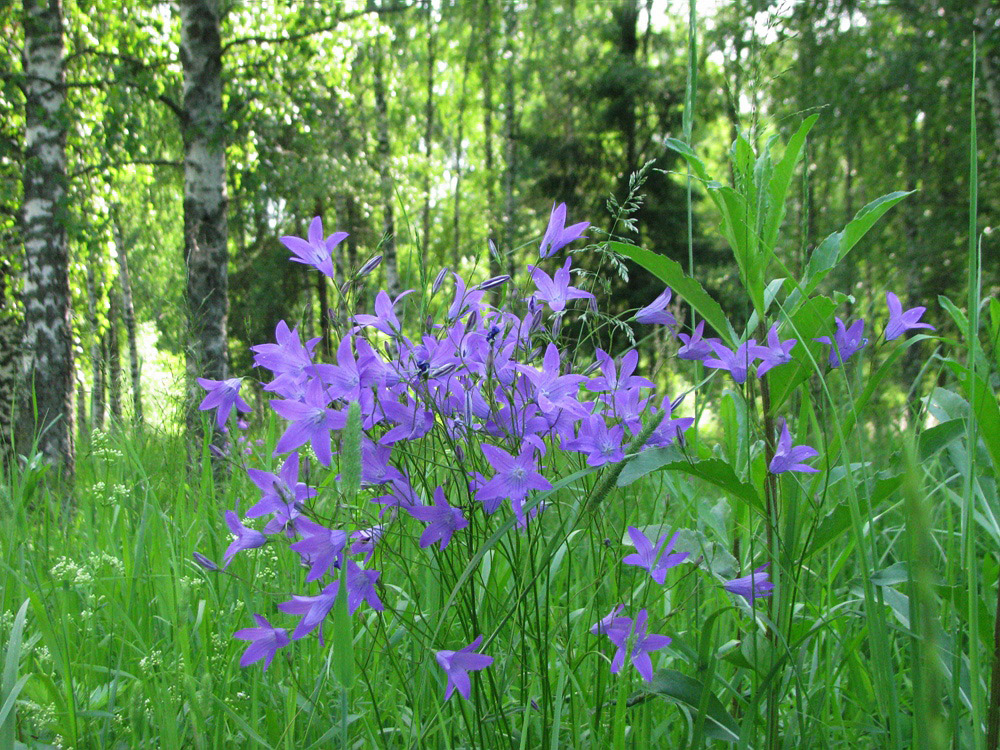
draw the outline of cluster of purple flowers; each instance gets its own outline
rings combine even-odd
[[[694,419],[672,417],[679,402],[653,403],[653,382],[637,373],[640,357],[633,349],[618,359],[597,348],[592,376],[573,372],[574,360],[550,338],[577,300],[595,308],[594,295],[573,285],[571,257],[550,274],[540,267],[528,266],[533,287],[521,292],[505,274],[471,285],[454,272],[451,298],[439,306],[445,313],[415,333],[400,321],[413,289],[392,298],[383,290],[375,297],[373,313],[355,314],[337,342],[335,362],[317,361],[317,338],[306,341],[283,321],[277,325],[274,342],[253,347],[255,365],[272,375],[262,388],[271,395],[270,408],[286,423],[274,453],[286,456],[278,473],[248,468],[249,477],[262,494],[244,517],[267,519],[261,531],[248,528],[234,509],[224,515],[234,538],[225,553],[224,567],[241,552],[283,537],[308,571],[305,582],[320,586],[318,593],[294,595],[277,608],[300,619],[290,635],[255,613],[257,627],[240,630],[234,636],[251,642],[240,662],[244,666],[263,659],[266,670],[278,650],[314,632],[323,640],[323,624],[339,596],[345,596],[350,615],[365,605],[378,612],[384,608],[377,589],[380,572],[367,567],[386,531],[409,517],[423,525],[418,545],[443,551],[468,527],[474,512],[489,517],[508,507],[522,529],[545,505],[530,501],[533,492],[552,490],[544,461],[550,449],[579,454],[579,464],[596,468],[624,461],[627,442],[642,432],[644,416],[662,410],[664,417],[642,448],[665,447],[677,441]],[[361,419],[360,484],[378,510],[379,522],[366,528],[345,528],[315,514],[310,503],[317,491],[299,479],[307,446],[322,467],[333,467],[352,404],[358,404]],[[781,340],[775,323],[763,345],[750,338],[733,351],[714,338],[703,338],[703,321],[689,334],[680,333],[680,359],[702,359],[707,367],[727,370],[738,383],[745,382],[755,363],[758,377],[789,361],[796,339]],[[618,646],[611,671],[619,672],[627,654],[645,680],[652,679],[649,652],[668,645],[669,637],[646,633],[648,614],[642,609],[634,620],[619,615],[620,607],[593,627]],[[458,651],[438,650],[435,658],[447,676],[446,699],[455,691],[469,698],[469,672],[486,668],[493,658],[479,653],[482,636]],[[318,217],[310,225],[307,239],[282,237],[296,261],[333,277],[332,250],[347,236],[341,232],[325,237]],[[646,569],[658,585],[687,555],[670,553],[677,537],[654,544],[633,526],[628,529],[636,550],[622,562]],[[222,428],[233,410],[250,411],[239,395],[240,378],[198,381],[209,391],[200,408],[217,410],[217,423]],[[544,260],[583,235],[587,222],[565,227],[565,204],[553,208],[539,251]],[[809,446],[793,446],[785,421],[770,471],[818,471],[801,462],[818,454]],[[840,320],[831,348],[831,365],[844,363],[862,345],[863,323],[846,328]],[[433,450],[448,470],[417,473],[403,455],[433,433]],[[726,589],[750,600],[771,594],[767,574],[759,567],[753,575],[724,583]],[[668,288],[655,301],[635,313],[637,323],[675,326]],[[921,325],[917,311],[897,311],[893,311],[886,339]],[[445,289],[450,274],[442,270],[432,285],[431,298]],[[491,295],[506,292],[511,305],[494,307]],[[380,258],[368,261],[354,279],[374,271]],[[197,555],[203,567],[218,569],[213,562]]]
[[[596,468],[625,459],[625,442],[640,433],[654,383],[636,373],[639,354],[630,350],[619,361],[599,349],[594,377],[573,373],[570,357],[549,339],[547,317],[560,321],[578,300],[595,307],[594,295],[573,285],[571,257],[551,274],[540,267],[528,267],[532,285],[524,294],[508,294],[522,313],[489,304],[487,294],[512,284],[506,275],[473,285],[452,273],[453,290],[443,318],[411,337],[401,320],[410,289],[393,299],[384,290],[375,297],[373,313],[357,313],[337,343],[334,363],[317,361],[318,338],[306,341],[282,320],[277,326],[274,342],[253,347],[255,365],[272,374],[263,390],[271,395],[270,408],[286,422],[274,452],[286,456],[278,473],[248,468],[250,478],[262,493],[245,518],[267,518],[261,532],[245,526],[237,511],[227,511],[226,520],[235,538],[224,555],[226,567],[239,552],[260,547],[273,536],[285,536],[307,571],[306,582],[320,586],[318,593],[294,595],[277,608],[300,619],[290,634],[256,614],[258,627],[238,631],[237,637],[251,641],[241,664],[264,660],[267,668],[277,650],[314,632],[323,639],[323,623],[341,594],[352,614],[365,604],[374,610],[384,609],[376,588],[380,572],[367,567],[386,529],[408,515],[424,526],[417,544],[445,550],[477,510],[488,517],[508,506],[522,528],[544,507],[525,508],[533,492],[551,490],[542,461],[551,448],[579,454],[581,463]],[[333,467],[351,403],[359,404],[361,419],[361,485],[379,510],[380,523],[370,528],[353,530],[325,522],[309,509],[316,491],[298,479],[306,445],[322,467]],[[397,451],[405,443],[406,452],[436,429],[449,449],[448,464],[458,469],[442,484],[429,483],[433,472],[414,477]],[[294,260],[330,274],[332,249],[344,238],[341,232],[324,239],[321,221],[312,221],[308,239],[282,237]],[[448,677],[446,697],[454,691],[469,697],[468,671],[486,667],[493,659],[476,652],[482,639],[458,651],[438,651],[435,657]],[[233,409],[248,409],[239,396],[239,378],[223,381],[201,381],[209,393],[200,408],[215,409],[221,427]],[[565,227],[565,205],[555,207],[539,251],[543,260],[582,235],[587,223]],[[647,443],[648,448],[671,445],[694,420],[671,417],[676,404],[665,398],[660,407],[667,415]],[[447,288],[448,273],[440,273],[432,286],[432,296]],[[646,316],[649,322],[674,322],[653,311]]]

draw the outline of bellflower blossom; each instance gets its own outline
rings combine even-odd
[[[352,320],[357,324],[357,328],[372,327],[391,337],[395,337],[401,335],[401,325],[395,312],[395,306],[404,298],[415,290],[408,290],[401,293],[393,301],[383,289],[376,296],[374,305],[375,315],[363,314],[354,315]]]
[[[685,344],[679,348],[677,355],[679,359],[692,360],[703,360],[712,354],[712,344],[722,344],[720,339],[714,337],[706,339],[702,338],[705,324],[705,321],[700,321],[696,326],[692,334],[678,333],[678,338]]]
[[[380,571],[363,569],[352,560],[348,560],[346,574],[347,605],[348,613],[353,615],[363,601],[376,611],[384,611],[384,605],[377,594],[375,584],[380,575]]]
[[[203,411],[213,408],[217,409],[217,423],[219,430],[223,428],[234,406],[238,412],[247,413],[251,411],[250,407],[239,395],[239,390],[242,382],[242,378],[233,378],[222,380],[214,380],[203,378],[197,378],[198,384],[209,392],[200,404],[198,408]]]
[[[891,292],[887,292],[886,299],[890,314],[890,318],[885,330],[885,341],[892,341],[908,330],[917,329],[926,329],[935,330],[933,326],[927,323],[918,322],[927,308],[923,306],[914,307],[906,311],[902,311],[902,305],[897,295]]]
[[[720,343],[710,342],[715,358],[707,358],[703,361],[706,367],[728,370],[734,381],[739,384],[745,383],[747,378],[750,365],[757,359],[756,351],[757,347],[755,339],[750,339],[738,347],[734,352]]]
[[[334,279],[334,270],[332,256],[332,252],[349,234],[344,232],[337,232],[324,239],[322,221],[321,217],[317,216],[311,221],[308,231],[308,240],[293,236],[284,236],[279,239],[293,255],[290,261],[312,266],[329,278]]]
[[[672,291],[668,286],[653,302],[637,311],[634,316],[634,320],[639,323],[646,324],[659,324],[671,326],[676,324],[676,320],[672,313],[667,310],[672,295]]]
[[[297,449],[306,442],[310,443],[318,459],[323,466],[329,467],[332,461],[331,432],[346,427],[347,417],[346,409],[340,412],[327,408],[327,397],[320,388],[308,388],[304,401],[282,400],[273,400],[269,403],[276,414],[291,422],[279,439],[275,448],[276,455]]]
[[[301,516],[296,521],[296,527],[303,539],[290,545],[290,549],[300,554],[304,564],[310,566],[310,571],[306,578],[306,583],[318,580],[332,568],[339,568],[342,560],[342,554],[348,540],[348,535],[345,531],[328,528]]]
[[[608,428],[603,417],[599,415],[590,415],[581,422],[578,437],[564,442],[563,449],[586,454],[588,466],[597,467],[612,463],[616,463],[624,459],[624,451],[622,444],[624,437],[624,428],[621,424]]]
[[[300,506],[317,494],[316,490],[298,480],[300,460],[298,452],[293,452],[285,460],[278,474],[252,468],[248,469],[247,473],[252,482],[261,490],[260,500],[246,511],[247,518],[254,518],[286,510],[289,503]]]
[[[293,595],[291,600],[278,604],[278,609],[287,614],[303,615],[301,620],[290,637],[294,640],[303,638],[319,626],[319,640],[323,641],[322,629],[321,624],[334,605],[339,591],[340,581],[336,580],[324,587],[320,594],[315,596],[305,596]]]
[[[493,664],[493,657],[476,653],[482,642],[484,636],[480,635],[469,645],[457,651],[449,650],[443,650],[435,652],[435,657],[439,665],[446,674],[447,682],[444,700],[447,701],[455,690],[466,700],[470,699],[471,684],[468,672],[482,670]]]
[[[815,341],[829,345],[829,363],[831,368],[839,367],[868,343],[868,339],[863,337],[864,319],[858,319],[848,328],[840,318],[835,318],[837,329],[832,342],[828,336],[814,338]]]
[[[661,585],[664,583],[667,570],[678,565],[688,557],[687,553],[670,553],[679,537],[679,532],[675,533],[667,544],[667,533],[662,534],[655,546],[645,534],[636,527],[629,526],[627,531],[637,552],[628,555],[622,559],[623,564],[638,566],[648,571],[655,582]]]
[[[589,222],[582,222],[566,227],[565,223],[566,217],[566,203],[561,203],[557,206],[553,203],[547,228],[540,245],[539,252],[542,259],[553,255],[565,246],[582,237],[585,230],[590,226]]]
[[[744,597],[751,605],[756,598],[764,598],[772,595],[774,586],[769,579],[769,574],[765,571],[770,563],[765,563],[756,569],[749,575],[723,582],[723,588],[733,594]]]
[[[629,350],[623,357],[620,370],[617,370],[613,359],[605,352],[598,348],[595,354],[601,370],[601,375],[592,379],[587,383],[586,388],[591,391],[598,392],[645,387],[654,387],[654,383],[645,377],[633,375],[638,363],[638,352],[634,349]]]
[[[613,619],[612,623],[606,629],[606,634],[618,648],[611,665],[611,673],[618,674],[624,666],[626,655],[646,682],[651,682],[653,676],[652,663],[648,653],[664,648],[670,644],[672,640],[669,636],[647,633],[648,611],[642,608],[634,621],[626,617]]]
[[[789,351],[797,344],[797,339],[780,340],[777,333],[778,324],[774,323],[768,332],[766,345],[757,346],[755,353],[762,361],[757,370],[757,376],[761,377],[772,368],[793,361]]]
[[[562,268],[557,269],[553,277],[548,276],[545,272],[534,266],[528,266],[537,290],[534,296],[539,300],[546,303],[553,312],[563,312],[568,302],[574,299],[588,299],[593,303],[597,302],[592,294],[570,285],[570,269],[572,262],[572,258],[567,258]]]
[[[804,445],[793,446],[791,437],[785,420],[780,418],[781,432],[774,456],[769,466],[770,473],[777,474],[789,471],[807,473],[818,473],[819,470],[801,462],[819,455],[814,448]]]
[[[449,543],[455,531],[463,529],[469,525],[469,521],[463,516],[460,508],[450,506],[445,498],[443,488],[437,487],[434,492],[434,504],[430,506],[411,506],[404,509],[415,518],[429,524],[421,535],[419,546],[423,549],[439,541],[439,549],[444,550]]]
[[[236,511],[228,510],[225,514],[226,522],[235,538],[228,547],[224,555],[224,563],[223,568],[227,567],[235,555],[240,551],[258,548],[266,544],[267,540],[263,533],[246,527],[240,521]]]
[[[253,616],[257,624],[256,628],[247,628],[236,631],[233,637],[241,640],[252,641],[240,659],[240,666],[244,668],[262,659],[264,660],[264,672],[268,669],[277,651],[288,645],[289,641],[285,629],[272,627],[269,621],[261,615],[255,613]]]
[[[521,518],[521,505],[531,490],[551,490],[553,485],[536,470],[535,448],[529,443],[525,443],[516,458],[500,448],[483,443],[480,450],[495,472],[494,476],[483,484],[477,492],[476,499],[482,503],[488,514],[495,513],[503,499],[510,498],[516,517]]]

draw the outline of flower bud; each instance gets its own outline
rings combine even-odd
[[[376,255],[364,263],[364,264],[358,271],[356,275],[357,279],[363,278],[373,272],[381,263],[383,256],[381,255]]]
[[[435,295],[440,289],[449,271],[449,267],[443,267],[436,276],[431,289],[431,296]]]
[[[511,277],[507,274],[492,277],[484,281],[478,285],[477,289],[483,291],[487,291],[505,284]]]

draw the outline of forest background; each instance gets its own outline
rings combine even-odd
[[[815,246],[875,197],[897,190],[917,191],[886,217],[826,283],[853,296],[848,314],[878,319],[886,289],[897,290],[906,305],[929,305],[927,319],[947,333],[950,322],[934,302],[941,293],[961,299],[968,226],[968,107],[974,34],[978,41],[983,296],[994,294],[1000,281],[1000,254],[989,228],[1000,202],[996,173],[1000,150],[1000,5],[991,1],[939,0],[756,2],[724,0],[697,3],[694,99],[686,103],[689,5],[678,0],[485,0],[358,3],[309,2],[27,2],[0,6],[0,246],[3,250],[0,392],[5,442],[18,374],[42,339],[27,309],[53,316],[66,359],[51,387],[67,436],[41,448],[57,457],[72,457],[72,434],[87,436],[114,420],[149,421],[171,432],[183,425],[185,372],[219,378],[250,372],[250,346],[270,339],[278,320],[301,321],[305,336],[323,336],[327,348],[337,285],[377,252],[386,257],[371,288],[417,288],[445,265],[476,278],[530,264],[553,202],[567,202],[570,221],[590,221],[592,242],[613,234],[684,263],[729,312],[743,311],[734,263],[718,230],[715,209],[695,184],[689,256],[685,166],[663,143],[668,136],[689,140],[722,175],[730,142],[743,131],[760,147],[772,133],[786,138],[811,113],[821,115],[807,142],[780,256],[795,271]],[[288,263],[280,235],[301,234],[317,214],[329,231],[349,231],[333,282]],[[629,264],[627,283],[617,274],[603,279],[612,313],[648,304],[663,287]],[[24,248],[39,247],[69,269],[64,286],[33,283]],[[61,84],[40,93],[31,69],[59,31]],[[927,388],[916,376],[927,353],[913,347],[897,377],[901,388]],[[58,196],[42,219],[26,212],[28,183]],[[662,365],[676,345],[663,334],[639,342],[643,355]],[[47,163],[38,143],[66,144],[62,170]],[[54,92],[64,96],[45,118],[31,113]],[[627,207],[631,176],[641,171],[641,198]]]

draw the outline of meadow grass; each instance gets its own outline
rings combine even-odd
[[[408,519],[389,525],[373,561],[386,611],[333,612],[322,642],[310,636],[281,651],[269,669],[237,666],[246,644],[231,637],[257,612],[286,627],[276,604],[307,590],[305,572],[280,536],[261,548],[239,554],[225,572],[207,571],[191,558],[195,550],[218,562],[230,541],[221,512],[250,506],[259,496],[240,464],[271,470],[280,428],[274,416],[256,418],[248,455],[230,459],[228,472],[212,472],[206,436],[199,470],[191,470],[179,435],[121,427],[83,439],[72,489],[31,459],[0,482],[2,592],[0,596],[0,750],[10,746],[102,748],[338,747],[545,748],[984,748],[998,697],[989,688],[1000,531],[996,470],[1000,455],[1000,412],[986,373],[996,366],[996,349],[980,345],[980,304],[973,131],[968,296],[965,313],[942,299],[962,338],[915,336],[889,347],[879,340],[845,367],[830,370],[807,348],[797,381],[786,375],[739,387],[694,363],[685,374],[696,385],[696,423],[686,443],[639,454],[613,467],[590,469],[579,455],[553,450],[545,470],[555,486],[526,503],[545,510],[522,531],[511,514],[466,514],[471,524],[444,550],[417,548],[420,526]],[[729,235],[754,312],[745,335],[764,330],[764,314],[779,318],[804,342],[826,324],[844,295],[808,298],[816,272],[788,284],[783,297],[761,276],[768,263],[768,226],[782,217],[762,211]],[[656,632],[672,636],[670,647],[654,654],[655,679],[645,684],[630,664],[617,676],[609,671],[613,648],[589,628],[618,604],[648,611]],[[311,510],[329,526],[362,528],[378,522],[370,492],[336,480],[334,468],[307,477],[319,491]],[[627,526],[640,526],[649,537],[680,529],[678,548],[690,555],[659,588],[642,569],[622,565]],[[397,459],[426,488],[458,480],[455,446],[436,432],[401,449]],[[494,664],[473,676],[471,699],[442,701],[446,681],[433,651],[466,645],[479,635]],[[817,475],[768,474],[777,408],[797,425],[797,441],[820,447]],[[719,585],[768,561],[775,595],[750,603]],[[893,383],[908,349],[933,340],[937,347],[920,368],[921,383],[946,383],[926,391]],[[747,216],[765,204],[752,187],[757,173],[738,186]],[[688,183],[703,180],[690,147],[691,117],[685,114]],[[792,173],[793,165],[763,161],[760,173]],[[992,331],[1000,331],[1000,308],[992,306]],[[695,103],[692,72],[686,102]]]

